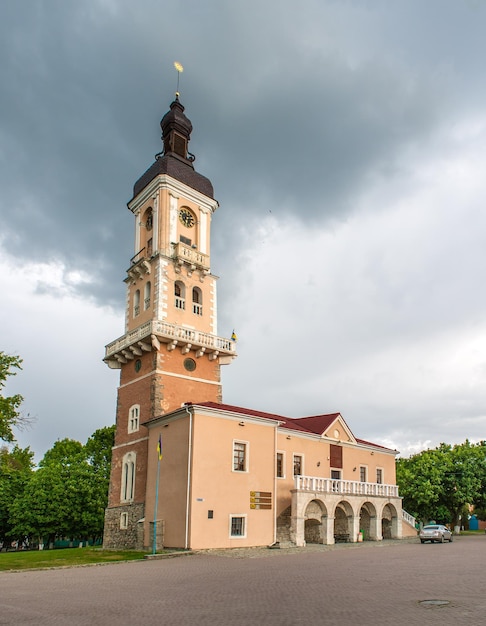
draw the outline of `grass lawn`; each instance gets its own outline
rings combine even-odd
[[[50,567],[84,565],[84,564],[110,562],[133,560],[140,560],[144,558],[144,552],[126,551],[110,551],[97,548],[88,548],[75,548],[11,552],[0,553],[0,571],[29,569]]]

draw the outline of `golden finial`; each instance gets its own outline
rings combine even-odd
[[[180,75],[183,71],[183,67],[181,63],[175,60],[174,65],[174,66],[177,72],[177,86],[175,94],[177,98],[180,94],[179,91],[179,83]]]

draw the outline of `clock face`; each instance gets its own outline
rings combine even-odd
[[[189,228],[193,227],[195,223],[195,219],[192,213],[187,209],[181,209],[179,213],[179,218],[182,224],[187,227]]]

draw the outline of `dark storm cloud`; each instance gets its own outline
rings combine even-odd
[[[31,260],[60,260],[68,267],[93,272],[93,282],[80,288],[105,302],[120,299],[122,273],[131,255],[132,221],[125,207],[133,185],[161,148],[158,122],[171,101],[177,77],[170,64],[177,57],[187,66],[181,84],[182,100],[195,126],[191,148],[197,155],[196,167],[211,178],[222,206],[214,227],[215,252],[222,261],[227,253],[225,233],[231,231],[233,254],[241,244],[240,230],[251,230],[267,210],[283,218],[289,214],[321,222],[343,220],[356,209],[357,199],[371,178],[402,176],[399,155],[411,145],[428,140],[447,118],[449,107],[468,80],[470,65],[478,64],[479,20],[483,8],[472,2],[458,8],[455,3],[397,3],[392,9],[385,3],[351,2],[304,2],[299,8],[289,2],[271,3],[183,2],[171,6],[151,0],[136,5],[125,1],[94,1],[76,4],[50,0],[26,3],[3,3],[1,44],[3,97],[0,106],[2,124],[1,175],[6,250],[20,256],[27,248]],[[450,37],[461,37],[463,45],[450,46]]]

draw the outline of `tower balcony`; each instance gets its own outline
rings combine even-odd
[[[209,256],[198,251],[197,248],[180,242],[173,244],[173,258],[181,265],[185,263],[195,268],[209,271],[210,265]]]
[[[134,359],[146,352],[160,349],[160,344],[165,343],[169,351],[180,348],[183,354],[194,351],[197,358],[206,354],[211,361],[219,357],[221,363],[228,362],[236,356],[236,345],[233,340],[170,323],[157,320],[152,320],[127,333],[106,346],[104,360],[111,369],[119,369],[122,364]]]

